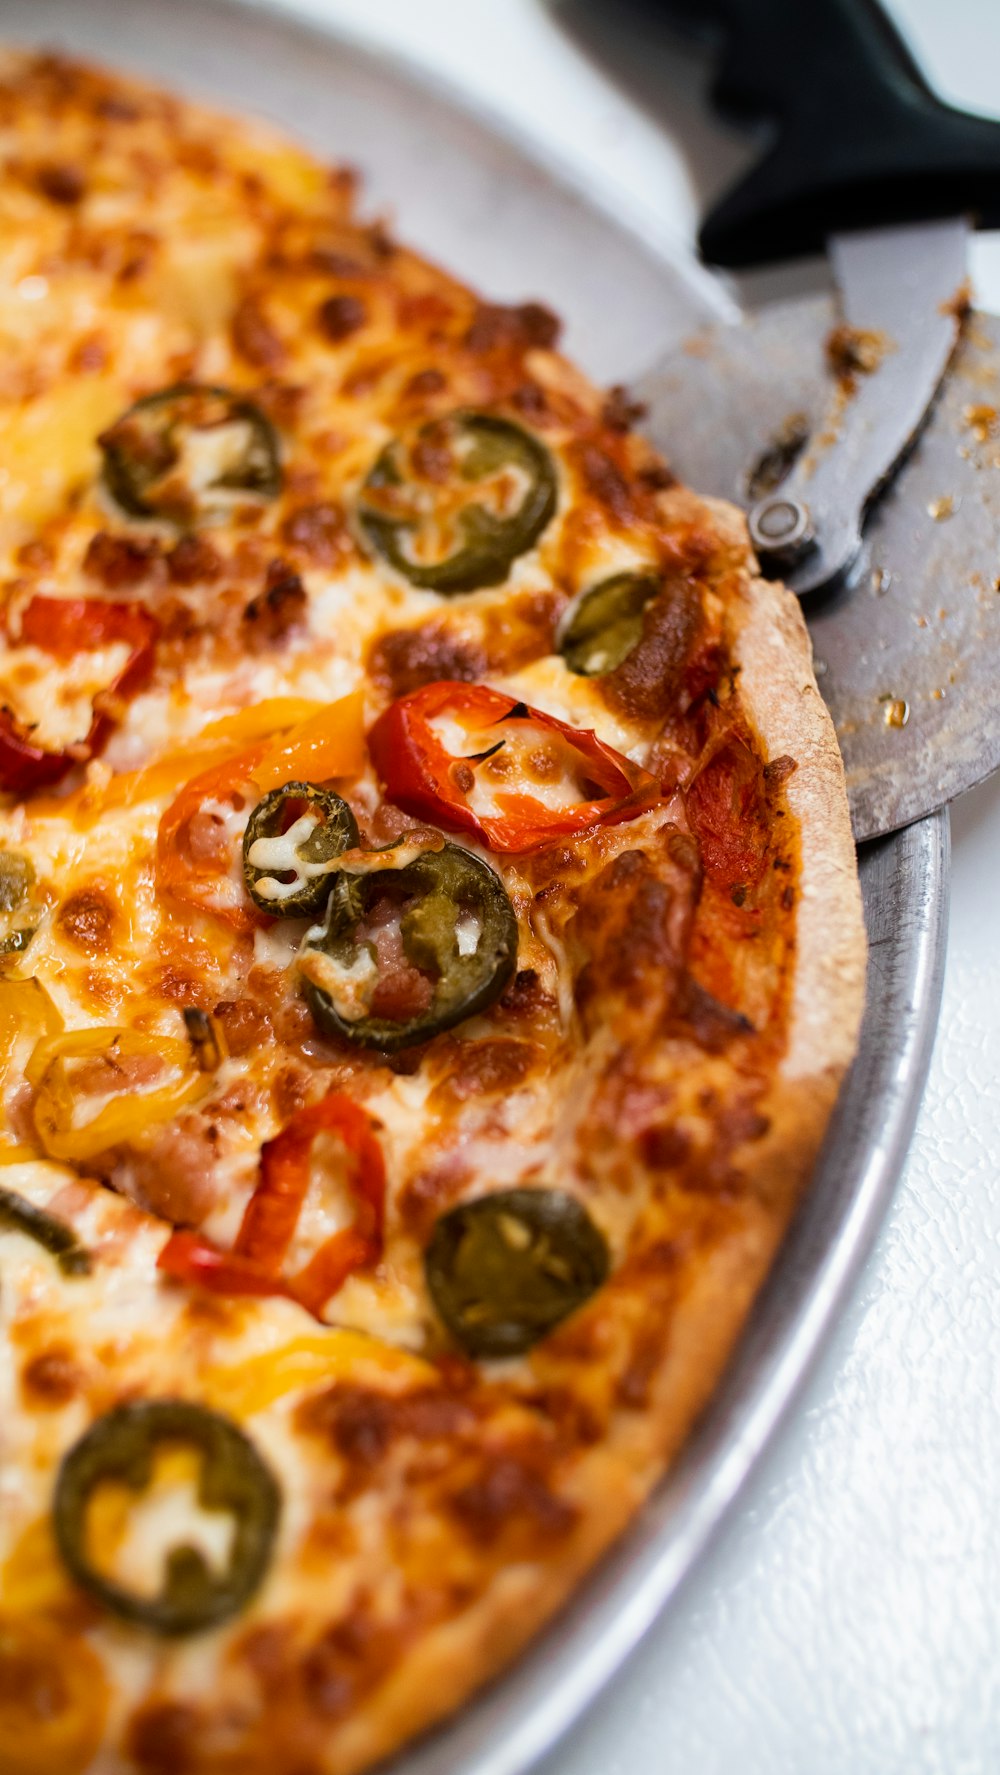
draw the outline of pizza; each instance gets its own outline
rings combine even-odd
[[[626,391],[599,392],[557,351],[558,321],[541,303],[491,304],[357,214],[353,175],[321,165],[274,133],[55,56],[8,51],[0,62],[0,556],[3,644],[0,660],[0,1770],[11,1775],[351,1775],[449,1712],[518,1651],[634,1515],[706,1404],[807,1179],[859,1027],[865,950],[842,767],[795,600],[758,574],[739,513],[681,487],[642,436]]]

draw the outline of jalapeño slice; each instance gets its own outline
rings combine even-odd
[[[35,871],[29,858],[17,852],[4,849],[0,851],[0,912],[12,912],[18,910],[27,900],[35,879]]]
[[[53,1513],[55,1537],[61,1555],[76,1582],[106,1608],[121,1617],[164,1636],[178,1636],[204,1630],[236,1614],[257,1590],[267,1570],[280,1515],[280,1493],[272,1474],[246,1435],[231,1420],[197,1403],[179,1400],[151,1400],[120,1406],[96,1421],[64,1458],[56,1483]],[[137,1593],[95,1568],[88,1550],[88,1512],[93,1495],[104,1483],[116,1483],[139,1495],[151,1484],[155,1451],[171,1445],[191,1447],[201,1455],[199,1502],[207,1509],[227,1512],[234,1525],[229,1558],[223,1571],[212,1569],[199,1549],[181,1542],[169,1552],[162,1588],[152,1596]]]
[[[271,499],[280,491],[281,477],[277,436],[265,414],[247,397],[222,387],[181,383],[141,398],[97,439],[104,456],[104,481],[117,503],[132,516],[166,519],[185,527],[217,517],[246,499]]]
[[[335,793],[308,782],[291,782],[268,793],[252,810],[243,839],[243,869],[247,893],[260,909],[276,917],[313,916],[322,910],[331,890],[333,859],[360,842],[357,824],[350,806]]]
[[[518,938],[516,918],[502,881],[484,862],[459,846],[445,844],[441,849],[427,852],[401,868],[360,877],[343,870],[335,876],[323,927],[308,934],[299,962],[307,1002],[320,1029],[361,1046],[391,1053],[424,1041],[490,1006],[504,990],[515,970]],[[411,1003],[392,1015],[391,982],[382,978],[378,956],[378,928],[396,922],[405,978],[409,979]]]
[[[438,1220],[425,1255],[426,1281],[436,1309],[455,1342],[470,1356],[496,1358],[523,1354],[591,1296],[607,1279],[609,1263],[606,1241],[578,1199],[561,1190],[516,1188],[492,1193],[453,1208]]]
[[[579,675],[600,676],[615,670],[630,654],[641,638],[646,607],[660,590],[660,582],[654,575],[629,571],[609,577],[590,588],[570,607],[559,637],[559,651],[570,670]]]
[[[513,561],[534,545],[556,511],[557,494],[556,474],[550,453],[534,435],[512,421],[487,413],[461,412],[426,423],[411,440],[395,439],[382,451],[361,489],[358,518],[367,542],[413,585],[448,596],[497,585],[507,578]]]
[[[63,1274],[70,1277],[88,1275],[92,1267],[91,1255],[80,1242],[73,1229],[15,1192],[5,1188],[0,1188],[0,1230],[9,1229],[19,1232],[33,1240],[52,1255]]]

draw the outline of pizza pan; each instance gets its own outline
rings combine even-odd
[[[699,325],[733,312],[727,296],[664,241],[637,238],[495,120],[485,122],[456,95],[399,62],[370,55],[266,5],[196,0],[0,0],[0,37],[104,58],[216,103],[268,115],[325,155],[346,158],[364,168],[370,204],[391,213],[401,233],[497,298],[541,297],[567,317],[567,347],[596,378],[611,382],[634,375]],[[731,1504],[802,1380],[873,1237],[903,1162],[929,1059],[941,988],[947,911],[949,831],[946,811],[862,850],[860,864],[870,948],[867,1006],[859,1054],[832,1122],[815,1179],[718,1393],[680,1461],[640,1518],[553,1625],[512,1669],[446,1726],[397,1759],[392,1775],[521,1775],[582,1712],[675,1594]]]

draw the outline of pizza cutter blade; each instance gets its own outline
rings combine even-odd
[[[739,269],[826,250],[840,297],[773,305],[693,341],[647,375],[636,390],[650,407],[652,435],[681,479],[744,504],[758,559],[800,596],[813,639],[817,674],[843,749],[855,832],[859,840],[894,830],[939,808],[1000,765],[1000,711],[994,708],[994,680],[1000,668],[1000,320],[962,312],[966,233],[970,224],[1000,224],[1000,125],[947,107],[933,93],[877,0],[633,0],[634,5],[716,35],[721,51],[711,96],[729,116],[769,126],[762,157],[704,218],[698,239],[705,259]]]
[[[943,389],[901,469],[871,509],[853,566],[837,586],[804,600],[819,685],[833,716],[845,763],[855,836],[859,841],[901,827],[947,803],[1000,765],[1000,318],[975,312],[966,319]],[[689,342],[641,380],[636,391],[650,408],[647,428],[681,480],[751,509],[764,493],[780,488],[826,424],[844,383],[830,345],[840,314],[834,298],[818,297],[769,305],[735,325],[712,328]]]

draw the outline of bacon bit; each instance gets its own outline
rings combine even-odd
[[[380,925],[370,933],[375,946],[379,976],[370,1001],[369,1012],[372,1017],[403,1021],[413,1019],[423,1014],[429,1007],[435,990],[430,979],[410,963],[405,954],[398,925]]]
[[[587,490],[611,515],[619,524],[629,522],[635,515],[633,499],[628,484],[617,466],[607,454],[593,445],[585,443],[577,448],[574,453]]]
[[[232,339],[236,351],[255,367],[266,369],[276,369],[286,356],[284,344],[254,296],[245,296],[237,306],[232,322]]]
[[[224,870],[228,865],[231,849],[224,822],[215,813],[205,810],[197,810],[191,817],[187,824],[185,836],[185,848],[195,866],[203,864],[213,870]]]
[[[647,403],[633,399],[624,385],[617,384],[611,387],[605,400],[601,414],[602,422],[612,431],[623,434],[629,432],[634,424],[644,418],[648,411]]]
[[[291,512],[284,520],[280,533],[283,541],[306,556],[314,564],[326,566],[335,564],[350,549],[350,540],[342,508],[331,502],[319,502],[302,506]]]
[[[240,1056],[262,1046],[270,1035],[271,1025],[268,1015],[256,1000],[248,996],[237,999],[218,1002],[214,1009],[214,1015],[220,1024],[230,1053],[235,1056]]]
[[[367,320],[367,309],[359,297],[349,294],[331,296],[323,302],[317,312],[316,319],[321,332],[328,341],[335,344],[341,343],[364,326]]]
[[[312,1079],[309,1072],[292,1064],[287,1064],[275,1076],[272,1083],[272,1096],[275,1113],[281,1121],[286,1121],[306,1107],[312,1099]]]
[[[165,557],[169,578],[175,584],[186,586],[215,581],[221,575],[223,564],[220,555],[207,539],[191,534],[181,538]]]
[[[100,531],[90,539],[83,561],[83,571],[109,590],[118,590],[139,584],[151,574],[160,560],[160,544],[156,539],[116,534]]]
[[[252,630],[251,638],[254,643],[265,646],[282,642],[303,619],[307,603],[307,595],[300,576],[287,562],[277,557],[268,566],[263,597],[250,600],[243,613],[243,620]]]
[[[36,183],[41,192],[51,201],[62,206],[71,207],[77,205],[84,196],[86,186],[82,171],[72,164],[60,163],[50,163],[37,168]]]
[[[139,1204],[175,1225],[198,1227],[215,1205],[217,1190],[215,1173],[219,1144],[219,1129],[198,1112],[192,1112],[158,1130],[148,1149],[131,1151],[127,1177],[118,1184],[126,1193],[133,1195]]]
[[[497,350],[522,351],[534,348],[554,349],[561,333],[561,321],[551,310],[536,301],[519,305],[480,304],[464,340],[467,349],[475,353],[485,353]]]

